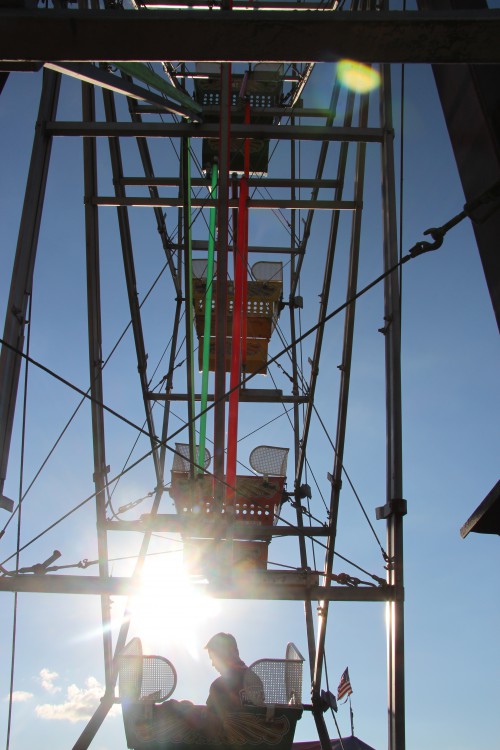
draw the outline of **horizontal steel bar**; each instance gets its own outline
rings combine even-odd
[[[108,531],[120,531],[144,533],[148,531],[175,533],[181,534],[185,537],[203,539],[269,540],[275,537],[296,537],[300,536],[313,537],[328,537],[331,532],[327,526],[308,527],[300,528],[289,525],[268,525],[253,523],[249,521],[218,522],[202,519],[181,516],[177,514],[172,513],[168,514],[159,514],[152,518],[149,514],[141,516],[139,521],[108,520],[103,526]]]
[[[129,137],[138,138],[142,137],[159,138],[183,137],[198,138],[219,138],[219,123],[190,124],[184,123],[131,123],[81,122],[57,121],[44,124],[47,134],[54,136],[111,137]],[[357,142],[382,142],[384,135],[383,129],[375,128],[348,128],[331,126],[293,125],[268,125],[267,124],[231,124],[231,136],[237,138],[320,141]]]
[[[277,246],[249,246],[248,250],[249,253],[270,254],[281,254],[300,255],[300,249],[293,250],[289,247]],[[208,241],[204,240],[193,240],[192,246],[194,251],[206,251],[208,247]],[[233,251],[234,249],[233,244],[228,244],[228,250]],[[173,244],[171,249],[179,249],[179,245]]]
[[[248,181],[249,187],[276,188],[293,188],[300,189],[307,188],[332,189],[339,186],[339,180],[327,179],[322,180],[302,178],[300,179],[291,179],[256,177],[249,177]],[[119,184],[125,186],[137,186],[176,187],[180,186],[181,182],[179,178],[173,177],[154,177],[150,178],[144,177],[125,177],[119,180]],[[209,187],[211,182],[207,179],[201,178],[193,178],[190,184],[194,187]]]
[[[261,10],[289,11],[304,10],[332,10],[327,5],[323,5],[319,2],[314,3],[301,1],[299,6],[294,2],[285,3],[280,0],[266,0],[264,3],[257,0],[244,1],[238,0],[232,0],[232,9],[252,11]],[[157,10],[161,8],[166,9],[172,8],[188,10],[192,8],[211,10],[215,9],[219,10],[222,3],[218,0],[210,4],[207,0],[189,0],[189,3],[183,3],[178,0],[147,0],[143,3],[143,7]]]
[[[335,210],[353,210],[363,207],[354,201],[318,200],[294,200],[285,197],[281,199],[249,199],[246,206],[250,209],[266,209],[270,210],[283,209],[309,209],[334,211]],[[90,200],[91,205],[103,206],[156,207],[165,207],[178,208],[184,205],[181,197],[164,198],[158,197],[137,197],[99,196]],[[191,200],[191,208],[211,208],[219,205],[217,200],[206,198],[193,198]],[[239,199],[229,199],[227,203],[229,208],[239,208]]]
[[[295,107],[293,109],[284,105],[280,107],[265,107],[265,115],[271,117],[278,117],[287,118],[291,117],[300,118],[327,118],[332,114],[328,109],[320,108],[305,108]],[[136,104],[133,111],[139,114],[161,114],[160,109],[152,105],[142,104]],[[218,115],[220,111],[219,107],[215,105],[204,105],[202,110],[204,115]],[[263,112],[262,107],[250,107],[250,117],[257,116],[262,116]],[[177,77],[181,78],[183,77],[177,74]]]
[[[0,14],[0,49],[3,60],[22,61],[56,60],[77,61],[164,61],[167,53],[171,61],[215,61],[334,62],[344,58],[367,62],[446,63],[500,63],[500,12],[496,10],[331,12],[317,11],[197,11],[129,10],[15,9],[2,7]]]
[[[328,587],[291,584],[274,585],[266,581],[266,574],[249,577],[238,585],[219,587],[200,583],[200,589],[218,598],[231,599],[317,601],[386,602],[395,600],[397,595],[393,586],[378,587],[346,587],[334,586]],[[96,595],[127,596],[141,593],[140,583],[130,578],[120,577],[101,578],[97,576],[75,575],[48,575],[21,575],[0,577],[0,591],[26,593]],[[167,588],[163,587],[162,596]]]
[[[310,399],[306,396],[280,395],[276,395],[271,391],[268,396],[264,395],[253,396],[248,393],[248,389],[241,389],[239,396],[240,403],[307,403]],[[149,392],[146,397],[153,401],[179,401],[181,402],[188,401],[191,396],[186,393],[159,393]],[[208,403],[214,401],[214,394],[208,394],[207,399]],[[201,401],[201,394],[194,394],[195,401]],[[227,400],[230,400],[228,395]]]

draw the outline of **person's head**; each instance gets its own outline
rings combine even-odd
[[[242,666],[243,662],[240,658],[236,640],[232,634],[220,632],[213,636],[208,642],[205,647],[207,650],[213,665],[221,674],[225,669],[236,666]]]

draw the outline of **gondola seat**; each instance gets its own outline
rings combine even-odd
[[[134,639],[126,646],[119,659],[119,690],[128,749],[139,750],[223,750],[239,748],[243,750],[291,750],[296,724],[302,714],[301,696],[302,670],[302,657],[291,643],[287,649],[288,659],[260,659],[249,668],[242,697],[241,709],[218,717],[205,706],[195,705],[187,701],[168,700],[176,684],[175,668],[163,657],[142,655],[139,639]],[[162,675],[156,680],[151,678],[156,672],[157,666]],[[165,675],[169,671],[166,665],[170,665],[172,672],[171,680]]]

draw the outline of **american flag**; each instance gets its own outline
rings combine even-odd
[[[348,696],[353,693],[350,681],[349,675],[348,668],[346,668],[343,673],[340,680],[337,691],[337,700],[340,700],[346,696]]]

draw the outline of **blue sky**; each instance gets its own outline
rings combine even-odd
[[[498,538],[473,534],[462,541],[458,530],[498,479],[498,333],[471,228],[463,223],[449,233],[441,250],[407,263],[403,278],[403,339],[404,491],[409,511],[405,521],[407,749],[494,747],[500,728],[496,703],[499,676]],[[29,595],[19,596],[11,749],[26,750],[35,744],[63,750],[76,740],[103,684],[99,604],[95,598]],[[214,675],[202,645],[220,629],[235,633],[247,664],[264,656],[281,656],[289,639],[306,655],[305,630],[301,603],[228,602],[193,604],[179,573],[179,543],[156,539],[153,550],[161,553],[160,589],[132,624],[131,634],[142,636],[147,651],[167,655],[176,665],[180,680],[175,696],[203,703]],[[81,388],[87,388],[84,236],[80,141],[68,139],[55,142],[36,269],[32,322],[31,355]],[[406,66],[403,249],[411,247],[428,227],[441,225],[461,210],[464,201],[429,67]],[[386,533],[373,510],[384,503],[384,429],[382,303],[378,288],[358,303],[345,465],[384,546]],[[342,671],[349,665],[356,734],[377,749],[387,746],[384,605],[338,604],[330,609],[327,661],[330,688],[335,690]],[[0,299],[5,310],[41,78],[38,74],[12,75],[0,99],[1,163],[0,185],[2,233]],[[93,491],[89,409],[83,407],[28,496],[23,511],[22,540],[27,541]],[[24,486],[31,480],[79,400],[79,396],[30,367]],[[115,209],[100,210],[104,351],[108,353],[128,322]],[[20,564],[30,566],[60,548],[62,565],[97,558],[94,512],[90,504],[25,550]],[[344,487],[336,550],[372,573],[384,575],[381,554],[348,488]],[[114,409],[142,425],[142,410],[130,333],[105,369],[105,401]],[[359,283],[367,283],[381,271],[379,153],[374,146],[369,151]],[[158,382],[168,367],[162,355],[170,337],[172,288],[164,274],[143,310],[146,343],[153,382]],[[155,225],[145,208],[130,212],[141,300],[164,264]],[[316,406],[334,435],[338,370],[343,320],[333,320],[327,329]],[[301,288],[304,299],[303,330],[315,322],[328,230],[326,215],[315,222]],[[329,501],[327,474],[333,467],[332,451],[317,421],[310,441],[308,481],[313,488],[313,513],[325,517],[320,492]],[[107,416],[107,458],[113,476],[120,471],[137,435],[133,429]],[[145,462],[121,480],[112,499],[115,508],[152,492],[155,484],[151,466]],[[1,651],[0,692],[1,728],[7,723],[13,596],[2,594],[5,628]],[[241,443],[240,456],[244,463],[255,444],[292,446],[292,433],[285,416]],[[254,243],[286,244],[286,229],[260,211],[249,227]],[[343,218],[329,309],[342,301],[347,249],[348,216]],[[307,102],[327,106],[333,69],[318,65],[306,91]],[[104,750],[125,745],[121,718],[110,715],[92,746]],[[15,499],[19,492],[20,412],[18,408],[6,493]],[[64,81],[59,118],[76,119],[79,115],[79,85]],[[241,406],[241,433],[249,433],[280,412]],[[137,553],[138,538],[116,533],[109,545],[113,559]],[[274,541],[268,554],[271,561],[298,565],[298,551],[287,542]],[[100,194],[111,195],[106,142],[99,143]],[[153,145],[158,173],[167,172],[174,158],[163,144]],[[3,561],[15,551],[16,523],[11,523],[1,543]],[[307,716],[297,725],[297,740],[315,738],[314,722]],[[282,176],[288,154],[286,145],[272,159],[273,176]],[[303,176],[310,176],[315,148],[307,146],[300,157]],[[138,174],[137,157],[129,143],[125,153],[127,174]],[[350,734],[348,709],[343,705],[337,715],[342,734]],[[127,575],[131,560],[112,563],[113,575]],[[308,339],[303,346],[304,375],[314,342]],[[395,110],[399,104],[399,73],[394,71]],[[277,386],[287,389],[287,377],[276,371]],[[140,439],[134,457],[148,451],[147,443]],[[328,157],[327,176],[334,176],[334,157]],[[335,571],[357,572],[340,560]],[[115,599],[112,611],[119,617],[123,601]],[[125,519],[149,509],[147,500]],[[201,221],[195,226],[195,238],[204,238]],[[292,521],[292,508],[284,509],[284,518]],[[175,211],[166,218],[173,232]],[[274,387],[267,378],[255,387]],[[171,431],[181,424],[173,415]],[[182,370],[176,388],[183,390]],[[173,510],[167,495],[164,510]],[[282,347],[274,340],[272,355]]]

